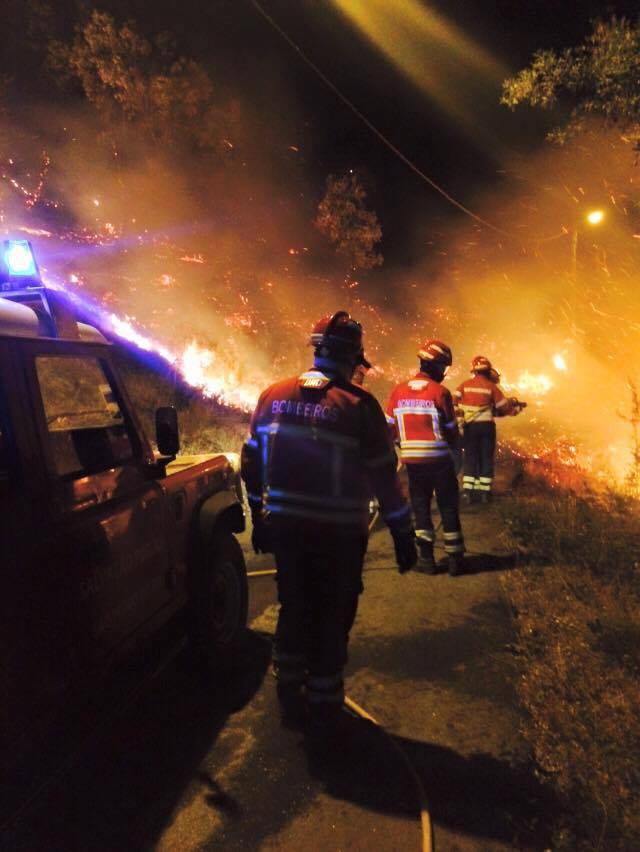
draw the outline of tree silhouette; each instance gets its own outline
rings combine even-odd
[[[530,65],[504,82],[501,102],[513,109],[518,105],[524,103],[545,109],[555,108],[569,100],[570,104],[566,124],[551,131],[549,139],[561,143],[585,130],[589,117],[601,116],[607,124],[619,128],[621,135],[638,146],[640,142],[640,27],[626,19],[613,17],[608,21],[597,21],[591,34],[582,45],[557,52],[553,50],[543,50],[535,53]]]
[[[366,207],[366,192],[359,178],[352,170],[340,177],[331,174],[327,179],[325,194],[319,204],[315,225],[329,240],[334,246],[338,254],[346,258],[350,267],[350,274],[359,269],[369,269],[383,264],[383,256],[375,249],[382,236],[382,230],[375,212]]]

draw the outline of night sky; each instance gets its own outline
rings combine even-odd
[[[181,52],[203,61],[227,92],[251,102],[267,128],[274,116],[288,129],[285,143],[299,146],[306,175],[320,193],[326,174],[356,167],[363,176],[372,202],[382,221],[386,259],[397,265],[412,265],[420,251],[412,224],[419,220],[436,229],[460,214],[427,187],[365,128],[254,9],[250,0],[184,0],[178,6],[171,0],[106,0],[95,7],[108,10],[120,20],[132,17],[149,37],[165,29],[172,33]],[[505,164],[543,144],[554,116],[524,108],[512,113],[499,105],[500,80],[483,85],[463,75],[455,82],[459,95],[467,83],[474,88],[467,94],[470,124],[463,128],[383,56],[329,0],[262,0],[262,5],[300,47],[384,134],[423,170],[463,203],[473,207],[484,190],[503,180]],[[600,3],[595,0],[561,4],[558,0],[452,0],[429,4],[419,0],[426,9],[436,10],[484,48],[509,75],[525,66],[536,49],[577,44],[585,38],[596,16],[637,15],[637,2]],[[26,7],[39,5],[21,0],[3,0],[8,18],[16,22],[16,38],[4,46],[0,61],[0,73],[9,73],[19,85],[29,85],[35,94],[48,93],[49,81],[39,72],[42,56],[29,49],[29,33],[20,33]],[[52,2],[48,35],[69,39],[81,5],[75,0]]]
[[[480,144],[476,135],[460,127],[388,61],[371,43],[326,0],[264,0],[263,6],[301,49],[384,134],[421,168],[465,204],[471,205],[484,188],[494,186],[505,158],[521,155],[543,144],[545,133],[552,125],[554,116],[523,108],[514,113],[499,105],[500,86],[474,90],[477,128],[488,129],[503,147],[499,155]],[[220,62],[233,70],[244,87],[268,107],[272,86],[292,92],[307,125],[299,135],[312,146],[311,165],[320,178],[326,173],[353,167],[364,171],[375,207],[382,218],[387,254],[393,246],[396,263],[412,264],[411,247],[404,238],[410,219],[446,220],[461,215],[430,190],[379,142],[254,11],[250,3],[232,1],[209,4],[205,13],[212,23],[196,36],[198,11],[190,23],[184,22],[184,34],[199,52],[206,52],[214,44]],[[451,0],[421,5],[435,9],[481,44],[511,73],[525,66],[535,50],[546,47],[559,48],[581,42],[590,31],[592,19],[612,14],[636,16],[637,2],[602,3],[593,1],[558,4],[557,0],[497,0]]]

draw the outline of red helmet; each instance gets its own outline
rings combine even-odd
[[[372,366],[365,357],[363,345],[363,332],[361,324],[351,318],[350,314],[345,311],[339,311],[331,315],[325,316],[314,325],[310,338],[310,344],[316,349],[316,353],[322,357],[335,358],[361,364],[368,368]]]
[[[493,369],[491,363],[487,357],[479,355],[474,357],[471,363],[471,372],[490,371]]]
[[[452,366],[452,353],[450,347],[441,341],[436,339],[431,339],[424,343],[420,348],[417,354],[419,359],[423,361],[428,361],[446,366]]]

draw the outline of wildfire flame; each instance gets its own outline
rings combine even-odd
[[[47,275],[47,285],[65,292],[71,302],[77,300],[105,333],[161,358],[189,386],[227,406],[244,411],[252,410],[261,390],[294,360],[280,354],[288,349],[282,334],[289,333],[290,349],[303,344],[322,300],[294,298],[291,311],[287,311],[286,277],[281,269],[294,276],[298,256],[309,251],[306,247],[287,247],[280,270],[269,268],[261,280],[256,271],[255,283],[239,283],[231,262],[221,271],[222,261],[199,250],[205,243],[186,240],[179,246],[175,234],[150,231],[133,219],[107,221],[107,197],[88,191],[84,203],[92,210],[86,225],[63,226],[61,218],[42,221],[53,230],[44,229],[33,211],[58,207],[58,202],[46,199],[44,191],[50,160],[45,154],[34,189],[24,185],[13,175],[11,159],[0,166],[0,178],[32,217],[9,223],[0,209],[0,222],[8,234],[18,231],[46,240],[64,242],[64,250],[53,253],[56,275]],[[499,366],[513,357],[509,370],[512,381],[502,380],[503,389],[536,406],[523,417],[502,425],[502,437],[515,442],[522,436],[522,452],[535,459],[555,450],[560,440],[566,438],[573,454],[557,454],[557,461],[568,468],[578,456],[582,467],[611,471],[621,480],[629,466],[628,450],[622,441],[602,447],[602,459],[588,456],[586,444],[573,437],[572,427],[558,417],[537,417],[553,389],[563,390],[568,368],[564,351],[545,350],[551,376],[538,371],[521,348],[507,346],[494,352]],[[462,309],[432,304],[405,314],[397,323],[378,293],[368,302],[366,278],[360,284],[349,277],[340,290],[331,289],[331,296],[364,322],[367,349],[378,370],[367,379],[367,383],[404,381],[413,364],[408,359],[406,341],[422,339],[425,327],[452,336],[457,347],[462,340],[467,351],[473,342]],[[145,247],[155,267],[148,274],[133,263],[120,276],[103,275],[109,286],[91,301],[84,294],[93,287],[91,263],[83,267],[82,258],[111,257]],[[179,318],[181,293],[193,288],[201,267],[213,270],[201,292],[201,304],[215,311],[217,333],[195,332],[198,307],[184,311],[185,328],[162,323],[162,316]],[[263,328],[277,327],[279,348],[274,350],[271,336],[265,334],[261,351],[275,360],[261,376],[253,368],[248,378],[243,365],[252,363],[250,355]],[[153,289],[161,296],[151,306],[146,297]],[[577,353],[572,350],[571,368],[578,373]],[[74,266],[74,271],[55,266],[61,260]],[[318,276],[319,292],[328,280]],[[130,314],[139,309],[143,323]],[[554,349],[566,345],[555,338]],[[409,285],[419,291],[421,281]]]
[[[65,294],[69,300],[95,316],[96,322],[105,332],[133,345],[142,351],[152,353],[164,360],[189,386],[199,390],[206,398],[214,398],[226,406],[244,411],[252,411],[262,387],[257,384],[242,383],[239,369],[230,369],[216,354],[214,350],[204,347],[194,339],[180,350],[174,350],[155,340],[138,328],[129,317],[121,317],[112,312],[107,312],[59,282],[47,281],[47,286]]]
[[[517,391],[530,396],[539,397],[544,396],[553,388],[554,384],[552,380],[545,374],[532,374],[527,370],[523,370],[519,375],[515,382],[509,382],[505,379],[502,383],[505,389],[509,391]]]
[[[564,356],[560,353],[558,353],[553,356],[553,363],[555,368],[560,371],[567,371],[567,365]]]

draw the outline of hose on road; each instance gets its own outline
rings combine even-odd
[[[435,852],[435,848],[431,815],[424,787],[419,776],[405,751],[376,719],[349,697],[345,696],[345,704],[347,708],[361,718],[371,723],[380,730],[399,756],[410,774],[415,785],[418,796],[422,834],[422,852]]]

